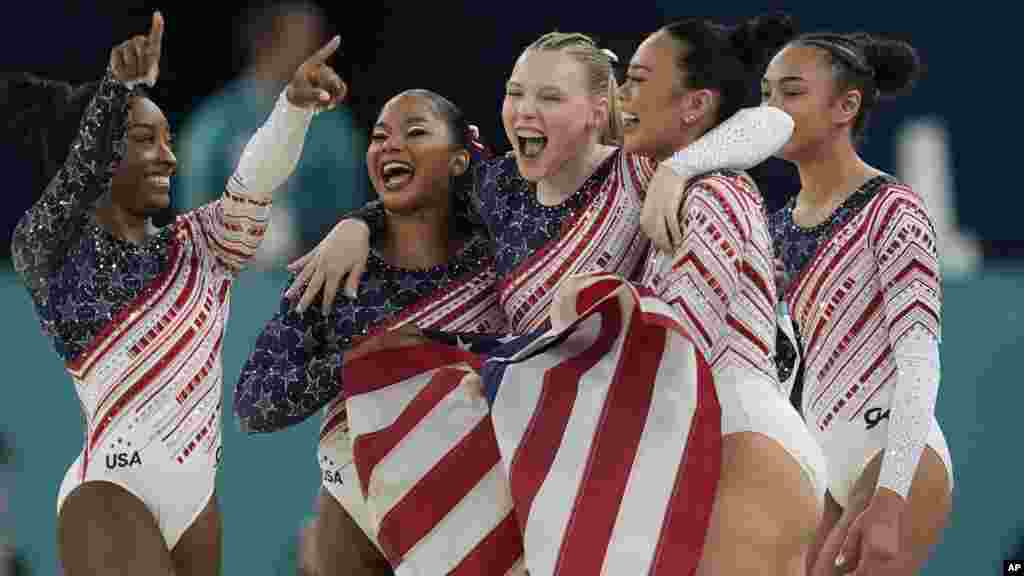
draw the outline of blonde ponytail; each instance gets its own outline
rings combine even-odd
[[[623,137],[623,129],[621,116],[619,108],[619,95],[617,81],[615,74],[615,66],[618,62],[618,58],[616,54],[608,49],[602,49],[601,53],[605,55],[608,59],[608,88],[607,92],[608,102],[608,119],[605,131],[602,137],[602,143],[608,145],[622,146]]]

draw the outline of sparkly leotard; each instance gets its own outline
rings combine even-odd
[[[871,458],[884,449],[885,453],[878,484],[906,497],[924,445],[931,446],[944,462],[952,482],[952,466],[945,440],[933,413],[939,380],[940,295],[941,287],[934,233],[922,198],[887,174],[864,182],[823,224],[805,230],[793,222],[794,199],[769,219],[775,247],[784,271],[780,294],[790,309],[803,356],[803,378],[796,382],[791,395],[826,454],[830,477],[829,492],[844,506],[854,484]]]
[[[648,159],[617,150],[604,160],[577,191],[560,204],[553,206],[542,205],[528,182],[520,175],[514,157],[498,158],[482,165],[476,172],[473,199],[479,217],[485,224],[493,242],[497,289],[509,330],[515,333],[525,333],[544,325],[546,313],[558,284],[564,278],[579,273],[607,271],[629,278],[636,276],[648,243],[638,227],[643,189],[655,169]],[[372,203],[353,214],[368,222],[375,236],[383,233],[385,218],[379,203]]]
[[[597,273],[610,273],[622,278],[637,279],[647,251],[648,241],[639,229],[640,211],[645,189],[657,165],[651,159],[614,150],[604,159],[582,186],[557,206],[544,206],[538,201],[535,189],[522,177],[513,158],[502,158],[483,165],[475,173],[474,200],[480,220],[486,225],[494,244],[497,287],[501,305],[512,333],[533,333],[550,325],[548,312],[561,287],[572,277]],[[763,110],[764,114],[729,121],[704,137],[715,143],[690,164],[708,169],[726,167],[735,162],[745,169],[777,150],[772,120],[780,116],[772,110]],[[551,557],[566,542],[584,543],[585,526],[570,524],[564,533],[523,526],[524,517],[520,516],[518,525],[532,541],[524,550],[525,565],[533,572],[549,573]],[[519,464],[545,458],[530,445],[523,449],[532,454],[519,459],[503,452],[500,456],[510,478],[536,477],[544,473],[525,464],[530,471],[518,468]],[[590,557],[602,558],[616,566],[643,556],[650,550],[628,547]],[[374,236],[380,234],[386,221],[379,206],[370,205],[357,214],[369,223]],[[525,481],[532,486],[514,497],[517,509],[527,510],[538,485]],[[662,518],[651,517],[639,521],[657,540]],[[415,478],[401,486],[410,493],[437,478]],[[599,513],[604,521],[614,517],[618,508],[607,500]],[[611,383],[598,373],[587,376],[599,390]],[[559,440],[546,436],[540,440],[547,455]],[[561,445],[567,450],[587,449],[578,443]],[[532,391],[542,383],[533,380],[522,383]],[[391,502],[395,490],[389,487],[382,499]],[[702,458],[695,453],[710,445],[691,448],[691,458]],[[559,397],[570,393],[571,387],[551,393]],[[559,506],[556,515],[563,522],[564,506]],[[454,470],[450,478],[458,483],[459,473]],[[444,497],[444,491],[430,492],[435,497]],[[688,548],[680,554],[687,557],[693,551]],[[423,501],[422,507],[433,508],[431,502]],[[607,544],[597,537],[594,546]],[[420,523],[418,518],[408,517],[408,522]],[[430,439],[424,439],[422,446],[430,447]],[[369,435],[377,433],[373,426],[368,428]],[[747,140],[750,146],[734,146]],[[425,529],[439,524],[424,523]],[[545,391],[555,384],[543,384]],[[389,464],[401,467],[400,460]],[[518,492],[512,480],[512,493]],[[631,524],[628,531],[640,528]]]
[[[513,158],[498,159],[482,167],[477,176],[474,198],[480,219],[486,224],[494,242],[497,289],[511,330],[515,333],[528,333],[549,326],[548,310],[565,279],[593,273],[611,273],[623,278],[638,279],[646,256],[648,241],[638,226],[644,191],[657,165],[649,159],[616,150],[601,163],[579,189],[557,206],[545,206],[538,201],[535,189],[522,177]],[[559,531],[545,532],[526,528],[526,535],[533,538],[526,548],[527,565],[543,571],[548,553],[574,538],[575,526],[559,536],[547,537]],[[383,212],[372,204],[359,213],[369,223],[374,234],[381,234],[384,224]],[[624,551],[609,552],[608,562],[624,561],[635,557]],[[533,461],[526,457],[518,461],[504,452],[502,463]],[[581,446],[564,444],[563,449],[571,451]],[[529,387],[549,385],[538,382],[528,382]],[[652,533],[657,535],[659,527],[651,526]],[[765,233],[764,245],[770,244]],[[802,425],[794,413],[797,426]],[[774,387],[769,392],[779,395]]]
[[[491,288],[494,276],[487,239],[478,235],[470,239],[451,262],[425,270],[409,270],[388,265],[376,251],[371,252],[366,273],[360,281],[357,299],[338,298],[331,313],[325,316],[315,305],[301,315],[294,311],[294,303],[283,297],[278,311],[257,338],[254,351],[244,365],[235,390],[234,408],[243,430],[251,432],[273,432],[303,421],[343,393],[342,371],[343,355],[357,339],[370,337],[409,322],[421,328],[435,328],[452,325],[461,331],[501,331],[504,325]]]
[[[154,515],[170,549],[205,506],[213,492],[216,468],[220,459],[221,349],[232,281],[257,248],[265,231],[271,191],[284,180],[297,162],[310,115],[282,100],[266,125],[258,132],[221,199],[184,215],[137,245],[114,236],[98,225],[91,210],[100,195],[109,192],[113,173],[124,154],[130,88],[107,73],[87,109],[67,160],[38,201],[19,222],[11,244],[15,268],[31,294],[40,322],[73,379],[86,421],[84,449],[63,480],[58,500],[58,511],[69,494],[82,483],[97,480],[113,482],[142,500]]]
[[[774,260],[762,197],[754,182],[744,172],[720,171],[700,176],[688,185],[680,212],[682,239],[673,255],[657,250],[648,259],[643,283],[678,312],[682,322],[711,366],[722,411],[722,435],[754,431],[775,440],[799,463],[823,507],[827,480],[824,458],[804,425],[779,388],[774,358],[776,341]]]
[[[244,366],[234,394],[235,411],[244,429],[254,432],[271,432],[301,422],[325,405],[318,451],[323,487],[338,501],[375,544],[380,545],[355,471],[342,378],[343,355],[357,339],[371,337],[408,322],[421,328],[474,332],[497,332],[503,329],[503,320],[492,288],[494,280],[489,247],[486,238],[478,234],[469,239],[450,262],[425,270],[403,269],[386,264],[381,254],[372,251],[356,299],[338,298],[330,315],[323,315],[316,305],[298,315],[288,298],[282,298],[279,312],[270,320],[257,339],[255,349]]]

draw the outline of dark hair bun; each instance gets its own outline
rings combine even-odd
[[[867,41],[862,44],[865,57],[868,63],[875,70],[875,84],[881,96],[894,96],[911,90],[920,75],[921,64],[916,50],[908,43],[898,40],[869,37]]]
[[[749,69],[756,70],[766,65],[768,60],[780,49],[795,37],[797,27],[794,21],[789,15],[780,12],[756,17],[736,27],[730,35],[730,42],[740,55],[741,59]]]
[[[6,130],[27,135],[40,130],[56,129],[61,132],[65,124],[70,126],[72,136],[77,130],[78,121],[95,92],[99,83],[91,82],[75,87],[66,82],[45,79],[26,73],[0,80],[0,94],[3,98],[0,102],[0,115],[3,119],[0,125]]]
[[[0,114],[3,118],[3,127],[8,130],[19,130],[30,124],[39,120],[38,116],[41,111],[64,106],[71,97],[72,88],[68,83],[46,80],[29,74],[23,73],[0,80],[0,93],[3,97],[0,101]]]
[[[98,81],[75,87],[66,82],[47,80],[25,72],[0,78],[0,136],[18,145],[25,154],[25,160],[34,162],[38,180],[45,185],[56,173],[67,154],[78,127],[80,118],[98,86]]]

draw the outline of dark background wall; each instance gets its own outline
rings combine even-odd
[[[343,54],[338,66],[352,82],[353,106],[367,127],[386,98],[407,87],[433,88],[461,105],[498,147],[505,145],[498,114],[505,78],[522,47],[541,33],[555,29],[591,32],[626,60],[642,36],[669,19],[686,16],[711,16],[730,22],[765,9],[761,3],[742,1],[704,5],[651,0],[613,4],[599,9],[596,5],[525,0],[509,3],[449,1],[443,2],[321,2],[335,30],[343,36]],[[903,122],[917,116],[939,116],[952,135],[954,177],[957,185],[956,204],[962,224],[980,235],[990,256],[1019,255],[1024,239],[1018,222],[1024,205],[1004,172],[1014,163],[1021,124],[1014,88],[1016,75],[1010,59],[1014,21],[993,1],[943,8],[911,2],[828,3],[801,0],[785,3],[804,29],[864,30],[898,35],[915,43],[926,61],[929,72],[913,96],[879,111],[865,154],[883,167],[892,166],[894,135]],[[102,73],[111,45],[147,29],[152,8],[161,7],[167,19],[163,69],[157,98],[173,122],[182,118],[199,100],[233,78],[244,58],[238,47],[243,2],[204,3],[210,10],[146,2],[60,2],[43,0],[21,3],[0,22],[0,71],[23,70],[84,82]],[[15,215],[30,203],[34,188],[19,176],[9,145],[0,149],[10,184],[6,193],[10,207],[0,221],[6,234]],[[792,192],[794,181],[768,191],[773,196]]]

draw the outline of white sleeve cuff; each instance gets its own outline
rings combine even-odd
[[[313,116],[313,111],[293,105],[287,98],[286,93],[282,92],[278,99],[274,109],[268,119],[247,143],[235,172],[228,184],[229,192],[261,199],[269,199],[273,192],[291,175],[298,163],[303,148],[305,137]]]
[[[781,149],[790,140],[794,127],[794,122],[790,116],[779,108],[768,106],[759,106],[742,109],[684,149],[678,151],[665,162],[679,175],[688,178],[717,169],[747,170],[766,160]]]

